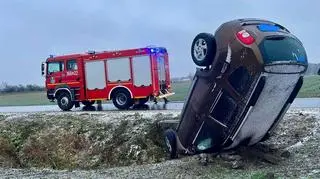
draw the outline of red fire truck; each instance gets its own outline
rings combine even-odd
[[[96,52],[92,51],[87,53],[58,56],[50,56],[42,65],[42,74],[46,79],[47,98],[51,101],[57,101],[58,106],[63,110],[69,110],[74,107],[80,107],[80,102],[87,106],[94,104],[95,101],[112,100],[114,105],[119,109],[127,109],[136,104],[143,104],[150,100],[157,101],[157,99],[164,98],[166,103],[166,97],[175,94],[171,91],[170,80],[168,54],[166,48],[160,47],[148,47],[125,50]]]

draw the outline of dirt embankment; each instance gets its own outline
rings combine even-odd
[[[32,167],[59,169],[72,169],[76,168],[81,169],[105,168],[137,164],[144,164],[164,161],[165,157],[161,128],[157,125],[157,121],[174,118],[178,115],[168,114],[158,114],[152,115],[136,113],[118,113],[112,112],[110,113],[51,113],[47,114],[43,113],[25,114],[5,114],[1,115],[0,128],[0,165],[19,168]]]
[[[251,178],[287,177],[291,178],[308,177],[320,178],[320,172],[320,149],[320,111],[316,109],[293,109],[288,112],[273,136],[267,141],[253,147],[243,147],[231,152],[209,156],[205,167],[200,161],[204,158],[199,156],[185,157],[175,160],[167,160],[165,149],[162,136],[163,128],[158,125],[159,121],[167,119],[178,119],[179,111],[139,111],[117,112],[98,112],[58,113],[6,113],[0,114],[0,168],[0,177],[35,178],[41,177],[56,178],[181,178]]]

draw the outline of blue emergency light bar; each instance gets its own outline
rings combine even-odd
[[[258,29],[263,32],[276,32],[280,30],[280,27],[275,25],[265,24],[261,24],[257,26]]]
[[[166,53],[167,52],[166,48],[160,47],[155,47],[151,48],[147,48],[148,52],[151,53]]]

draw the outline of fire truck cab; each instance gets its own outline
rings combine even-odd
[[[42,63],[42,75],[45,76],[45,81],[47,92],[47,98],[52,101],[56,100],[59,107],[64,111],[72,109],[74,107],[80,107],[80,102],[88,107],[96,102],[94,101],[112,100],[114,105],[119,109],[127,109],[136,104],[144,104],[150,100],[158,101],[156,99],[164,98],[166,103],[166,97],[170,96],[174,94],[171,90],[169,68],[169,63],[168,54],[166,48],[160,47],[148,47],[125,50],[96,52],[92,51],[84,54],[75,54],[59,56],[50,56],[46,61]]]

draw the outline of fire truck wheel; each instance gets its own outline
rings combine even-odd
[[[112,97],[113,103],[118,109],[127,109],[133,105],[133,101],[131,97],[129,92],[127,90],[123,89],[120,89],[118,90],[114,93]]]
[[[91,106],[96,102],[94,101],[82,101],[82,104],[86,106]]]
[[[57,100],[58,105],[63,111],[67,111],[71,109],[74,105],[74,103],[71,99],[71,97],[69,93],[65,92],[62,92],[58,95]]]
[[[139,105],[143,105],[148,102],[149,98],[140,98],[139,101]]]
[[[215,38],[212,34],[208,33],[199,33],[194,39],[192,43],[191,50],[191,55],[193,60],[196,65],[201,66],[208,66],[212,63],[216,53],[216,43]]]

